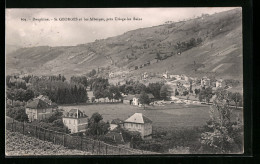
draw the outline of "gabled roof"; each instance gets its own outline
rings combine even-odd
[[[134,114],[123,122],[138,123],[142,124],[147,123],[152,123],[152,121],[141,113],[136,113]]]
[[[34,100],[27,104],[26,106],[27,108],[38,109],[43,109],[51,107],[49,104],[44,101],[40,99],[34,99]]]
[[[122,120],[117,118],[117,119],[112,120],[111,123],[112,124],[117,124],[115,125],[121,124],[125,121]]]
[[[64,117],[71,118],[78,118],[89,117],[83,113],[83,112],[78,109],[71,109],[70,111],[66,113]]]
[[[40,100],[44,101],[50,105],[52,104],[52,102],[48,97],[43,95],[40,95],[36,98],[34,99],[42,99]]]

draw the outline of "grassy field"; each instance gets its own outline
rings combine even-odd
[[[83,111],[90,117],[95,112],[100,113],[103,117],[105,121],[110,121],[110,122],[114,119],[118,118],[124,120],[133,114],[137,112],[142,113],[153,121],[153,127],[157,128],[161,127],[166,128],[185,128],[197,126],[201,126],[205,125],[206,121],[209,120],[209,112],[210,106],[206,105],[196,105],[174,104],[169,104],[164,106],[156,107],[149,107],[146,109],[141,108],[124,104],[98,104],[94,105],[85,105],[63,106],[60,107],[67,111],[74,108],[77,108]],[[242,115],[242,111],[234,111],[234,118],[238,114]]]

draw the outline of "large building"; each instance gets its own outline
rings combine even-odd
[[[42,120],[50,117],[57,108],[57,106],[56,104],[51,102],[51,101],[47,99],[43,99],[38,97],[33,100],[26,105],[26,113],[28,116],[29,122],[31,122],[37,120]]]
[[[84,132],[86,130],[88,122],[88,116],[83,113],[83,112],[78,109],[71,109],[70,111],[66,113],[63,117],[63,121],[64,125],[68,127],[68,128],[71,132],[72,133]]]
[[[151,139],[152,137],[152,121],[141,113],[136,113],[124,121],[124,128],[130,131],[135,131],[140,132],[142,138],[145,139]]]

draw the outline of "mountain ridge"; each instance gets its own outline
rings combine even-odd
[[[68,76],[85,74],[94,69],[100,68],[104,69],[104,74],[111,72],[125,71],[135,75],[145,72],[161,73],[166,71],[176,74],[184,74],[196,76],[211,75],[238,79],[242,79],[242,13],[241,9],[236,9],[210,15],[205,15],[194,19],[138,29],[132,30],[120,35],[98,40],[94,42],[72,46],[61,46],[57,47],[43,46],[38,47],[22,48],[6,55],[6,65],[8,74],[22,71],[26,73],[43,75],[46,74],[64,74]],[[188,43],[193,38],[196,40],[200,38],[202,42],[191,48],[178,48],[178,44],[184,43]],[[166,59],[156,63],[150,64],[159,56]],[[139,69],[135,70],[136,66]]]

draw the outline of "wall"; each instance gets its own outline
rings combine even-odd
[[[139,99],[137,98],[133,98],[133,105],[139,105]]]
[[[63,120],[64,125],[68,127],[69,130],[70,128],[71,132],[72,133],[76,133],[80,131],[84,131],[86,128],[88,121],[87,117],[81,118],[72,118],[74,117],[68,118],[64,117]]]
[[[78,127],[77,129],[78,122],[76,118],[63,118],[63,121],[64,125],[68,127],[69,130],[70,128],[71,132],[71,133],[75,133],[78,132]]]
[[[144,132],[145,134],[144,129],[144,125],[143,124],[129,123],[124,123],[124,128],[130,131],[137,131],[141,133],[142,139],[144,136]]]

